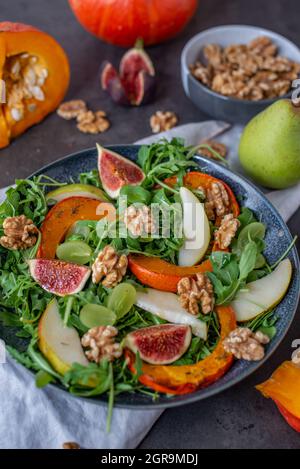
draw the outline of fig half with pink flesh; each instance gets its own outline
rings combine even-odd
[[[112,198],[117,198],[123,185],[137,185],[141,184],[145,177],[145,176],[141,168],[131,161],[114,152],[103,147],[97,144],[98,154],[98,167],[100,179],[103,187],[107,194]]]
[[[100,78],[101,82],[101,86],[103,90],[107,90],[109,82],[119,76],[117,71],[111,63],[107,61],[104,61],[101,67],[101,73]]]
[[[86,267],[55,259],[33,259],[29,261],[29,265],[30,273],[34,280],[45,290],[49,292],[62,297],[80,292],[83,288],[91,273],[90,269]]]
[[[138,79],[140,72],[144,72],[144,74],[149,76],[153,78],[155,76],[155,72],[154,67],[150,58],[143,48],[141,41],[137,41],[136,45],[125,53],[121,60],[119,68],[119,73],[121,80],[129,98],[130,102],[135,105],[139,104],[143,101],[138,99],[141,93],[141,83],[139,86],[140,79]]]
[[[131,104],[138,106],[145,104],[151,101],[155,93],[155,86],[156,82],[155,77],[148,74],[142,69],[137,75],[133,83],[134,87],[131,99]]]
[[[152,326],[136,330],[128,334],[125,339],[125,346],[136,354],[138,352],[142,360],[150,364],[159,365],[164,365],[172,363],[179,359],[187,350],[191,342],[192,335],[190,327],[185,325],[165,324],[154,326]]]
[[[155,72],[154,67],[150,58],[138,40],[136,46],[125,53],[121,60],[118,74],[111,63],[105,61],[102,67],[101,78],[101,83],[102,89],[108,92],[114,102],[124,105],[134,105],[138,106],[147,102],[153,97],[155,85]]]

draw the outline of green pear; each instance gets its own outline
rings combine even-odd
[[[296,183],[300,180],[300,107],[296,107],[289,99],[282,99],[277,101],[253,118],[246,126],[241,137],[239,148],[239,157],[242,165],[251,178],[252,178],[258,183],[269,188],[280,189],[288,187]]]

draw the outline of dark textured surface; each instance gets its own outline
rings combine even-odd
[[[70,58],[72,73],[72,79],[68,97],[80,97],[87,100],[92,109],[104,108],[108,112],[113,124],[110,130],[98,138],[99,142],[106,144],[131,142],[149,134],[148,118],[157,108],[174,110],[178,113],[181,124],[207,118],[185,96],[181,86],[179,61],[180,53],[185,42],[197,32],[216,25],[240,23],[262,26],[283,34],[300,46],[299,23],[300,5],[298,0],[279,0],[272,2],[265,0],[252,0],[251,5],[248,0],[233,0],[226,2],[219,0],[202,0],[197,15],[183,34],[173,41],[150,49],[159,77],[159,84],[156,101],[140,109],[124,109],[113,106],[108,98],[101,93],[98,82],[98,72],[101,61],[106,58],[117,63],[123,53],[122,49],[107,45],[88,35],[76,22],[65,1],[57,0],[11,0],[7,2],[1,0],[0,21],[7,20],[27,22],[53,34],[65,48]],[[296,319],[283,343],[268,362],[260,370],[240,384],[216,397],[191,405],[166,411],[140,446],[146,448],[300,448],[300,436],[287,426],[271,402],[266,400],[254,389],[254,385],[264,380],[284,360],[290,358],[292,340],[300,337],[300,322]],[[0,151],[0,186],[10,183],[16,177],[26,176],[43,165],[71,152],[93,146],[96,138],[78,133],[73,123],[62,121],[55,115],[51,115],[40,125],[31,129],[8,148]],[[289,223],[292,233],[299,233],[300,221],[300,210]]]

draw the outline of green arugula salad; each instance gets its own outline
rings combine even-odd
[[[264,357],[264,347],[275,336],[277,319],[274,308],[286,294],[292,275],[292,268],[286,251],[274,265],[269,265],[264,255],[266,227],[252,211],[236,198],[231,188],[223,181],[203,172],[193,157],[200,148],[186,147],[180,138],[140,147],[136,163],[98,145],[98,168],[61,183],[45,175],[17,181],[13,188],[8,189],[5,200],[0,206],[0,319],[20,341],[20,347],[7,346],[10,356],[35,373],[36,385],[41,388],[50,383],[57,383],[73,394],[86,397],[107,394],[110,416],[114,400],[121,393],[142,393],[157,400],[162,392],[168,396],[192,392],[217,380],[230,368],[234,359],[259,360]]]

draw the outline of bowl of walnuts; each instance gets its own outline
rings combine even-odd
[[[300,76],[300,50],[293,42],[278,34],[260,27],[237,25],[228,25],[208,29],[191,38],[182,51],[181,60],[181,66],[182,80],[185,92],[198,108],[213,117],[235,123],[245,123],[258,113],[278,99],[291,96],[295,82]]]

